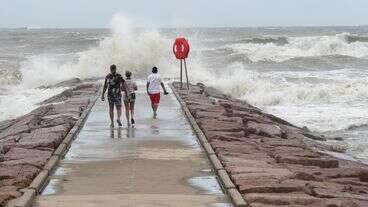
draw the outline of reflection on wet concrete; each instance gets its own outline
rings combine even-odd
[[[51,195],[56,194],[58,189],[55,187],[59,185],[60,180],[58,179],[50,179],[49,183],[48,184],[44,190],[43,189],[42,195]]]
[[[137,129],[133,128],[129,128],[118,127],[114,128],[110,128],[110,138],[113,139],[118,138],[116,139],[127,138],[135,138],[135,130]],[[125,133],[124,136],[122,136],[122,131],[126,132]]]
[[[189,184],[201,190],[203,194],[222,194],[222,190],[215,176],[211,175],[213,176],[207,176],[193,177],[188,180]]]

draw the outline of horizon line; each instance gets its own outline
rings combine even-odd
[[[148,28],[165,29],[201,29],[222,28],[272,28],[297,28],[326,27],[367,27],[368,25],[368,24],[363,24],[365,25],[315,25],[317,26],[309,25],[298,25],[278,26],[191,26],[171,27],[145,27],[141,26],[135,27],[133,28],[140,29]],[[112,29],[109,27],[58,27],[44,27],[30,26],[10,27],[4,27],[0,26],[0,29],[30,29],[28,30],[37,29]]]

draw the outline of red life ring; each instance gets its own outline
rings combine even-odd
[[[189,44],[185,38],[177,38],[173,46],[173,51],[177,59],[183,59],[187,58],[190,50],[190,48]]]

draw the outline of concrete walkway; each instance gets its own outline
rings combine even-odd
[[[195,136],[181,111],[179,104],[173,95],[163,97],[159,114],[159,119],[155,120],[151,118],[152,114],[149,108],[149,101],[147,96],[142,92],[137,95],[137,113],[135,129],[120,128],[110,129],[108,120],[106,103],[98,100],[78,138],[74,142],[69,152],[56,171],[42,195],[38,197],[34,206],[41,207],[75,207],[79,206],[88,207],[158,207],[177,206],[184,207],[189,206],[193,207],[198,206],[226,207],[230,206],[228,199],[222,192],[210,166],[208,159],[198,144]]]

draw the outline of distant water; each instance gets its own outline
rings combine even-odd
[[[0,120],[16,117],[32,110],[37,102],[61,91],[63,89],[35,89],[39,86],[53,83],[73,77],[102,77],[108,72],[107,67],[114,62],[121,71],[132,70],[136,78],[145,78],[153,65],[157,65],[164,77],[178,77],[178,64],[171,53],[172,41],[177,35],[184,35],[189,39],[192,49],[188,63],[191,80],[203,82],[217,87],[229,94],[247,101],[269,112],[282,117],[297,125],[332,136],[342,137],[349,147],[348,154],[363,160],[368,160],[368,31],[368,27],[306,27],[238,28],[198,28],[176,29],[133,29],[118,19],[113,21],[113,29],[0,29]]]

